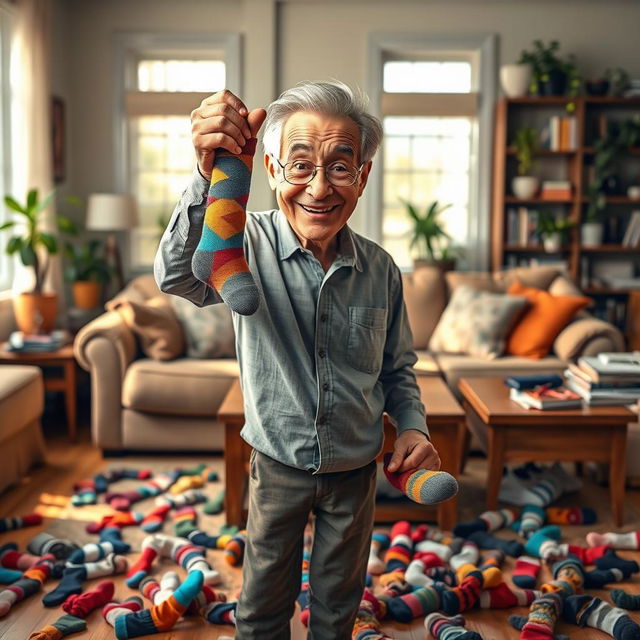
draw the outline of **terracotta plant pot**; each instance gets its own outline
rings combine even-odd
[[[83,309],[94,309],[100,304],[101,284],[93,281],[77,281],[72,284],[72,290],[75,307]]]
[[[454,270],[456,265],[456,259],[434,260],[422,258],[414,259],[414,270],[415,270],[421,267],[434,267],[438,269],[443,272],[446,272]]]
[[[57,294],[53,293],[45,293],[41,294],[31,293],[21,293],[14,297],[13,301],[14,313],[18,329],[24,333],[29,334],[48,333],[54,330],[57,310]]]

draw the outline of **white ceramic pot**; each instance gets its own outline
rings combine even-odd
[[[603,223],[583,223],[580,228],[581,244],[584,247],[596,247],[602,245],[603,235]]]
[[[560,233],[551,233],[553,234],[543,236],[543,245],[546,252],[553,253],[560,251],[562,244],[562,238]]]
[[[522,97],[528,95],[532,74],[532,66],[529,64],[505,64],[500,69],[500,79],[502,88],[507,97],[511,98]]]
[[[520,199],[529,199],[534,197],[538,191],[539,185],[539,179],[534,176],[515,176],[512,181],[512,191],[515,196]]]

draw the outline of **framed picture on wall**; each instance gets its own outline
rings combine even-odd
[[[55,183],[59,183],[65,181],[65,125],[64,102],[60,97],[53,96],[51,106],[51,120],[52,152],[53,178]]]

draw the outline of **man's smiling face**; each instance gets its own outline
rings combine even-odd
[[[276,193],[278,204],[301,243],[316,254],[316,250],[323,254],[335,246],[334,237],[348,221],[366,184],[371,165],[370,161],[365,164],[353,185],[336,187],[327,180],[324,169],[319,169],[311,182],[305,185],[294,185],[285,181],[277,159],[267,155],[265,161],[270,183]],[[338,161],[356,169],[362,162],[360,155],[360,131],[358,125],[350,118],[303,111],[292,114],[283,127],[279,160],[283,164],[297,160],[309,161],[314,165],[327,166]]]

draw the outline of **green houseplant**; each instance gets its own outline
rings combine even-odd
[[[532,198],[537,193],[539,186],[539,182],[538,178],[530,174],[533,166],[533,160],[538,144],[538,135],[535,129],[530,127],[521,127],[516,131],[513,143],[516,149],[517,169],[518,175],[513,178],[512,183],[512,191],[517,198],[524,199]]]
[[[17,254],[25,267],[33,269],[34,283],[32,290],[18,294],[14,299],[14,311],[19,329],[25,333],[36,333],[52,331],[54,325],[57,307],[57,294],[43,293],[43,287],[50,264],[50,256],[58,253],[58,241],[55,235],[41,230],[43,215],[52,202],[54,192],[49,193],[44,199],[40,200],[38,190],[32,188],[28,193],[25,203],[21,204],[8,194],[4,199],[5,205],[14,212],[22,216],[22,220],[9,220],[0,227],[0,231],[11,229],[16,231],[8,238],[5,248],[6,253],[10,255]],[[74,224],[64,216],[58,215],[55,220],[60,231],[73,232],[75,228]]]
[[[576,225],[572,220],[565,218],[558,218],[547,212],[542,212],[538,220],[536,230],[542,238],[545,250],[549,252],[558,252],[566,242],[571,229]]]
[[[563,59],[559,54],[560,45],[557,40],[553,40],[546,44],[541,39],[535,39],[532,50],[522,50],[519,64],[531,64],[533,71],[530,89],[531,93],[539,95],[568,95],[574,97],[579,93],[581,81],[573,54]]]
[[[455,265],[455,259],[451,255],[449,248],[450,236],[444,229],[443,223],[440,217],[442,213],[452,205],[440,205],[438,201],[434,201],[426,208],[425,213],[421,215],[415,206],[408,202],[402,201],[413,224],[412,236],[410,243],[410,249],[418,248],[418,256],[415,261],[416,264],[426,264],[436,266],[445,271],[453,269]]]
[[[85,243],[76,245],[69,242],[65,242],[65,256],[67,261],[65,271],[65,275],[68,281],[72,283],[72,289],[75,306],[83,309],[93,309],[99,304],[102,285],[108,284],[112,276],[112,270],[102,253],[103,243],[99,240],[91,240]]]

